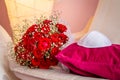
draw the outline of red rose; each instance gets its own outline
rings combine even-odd
[[[58,64],[58,60],[54,57],[56,56],[51,56],[50,61],[51,66],[54,66]]]
[[[43,38],[44,36],[44,34],[40,32],[35,32],[34,35],[34,39],[38,42],[40,38]]]
[[[51,21],[52,22],[51,20],[45,20],[44,19],[43,24],[49,25]]]
[[[43,53],[38,49],[36,49],[33,51],[33,56],[34,54],[35,58],[39,58],[39,59],[44,57]]]
[[[39,26],[35,24],[31,26],[29,26],[31,27],[27,29],[26,33],[32,32],[36,31],[34,30]]]
[[[56,24],[56,26],[58,29],[58,31],[62,33],[66,31],[67,29],[65,25],[61,24]]]
[[[35,58],[31,60],[31,64],[35,67],[38,67],[40,64],[40,60],[36,58]]]
[[[52,55],[54,56],[57,55],[59,51],[60,51],[58,47],[54,47],[53,49],[52,47],[51,54]]]
[[[50,32],[50,28],[49,25],[43,25],[43,27],[41,29],[42,33],[46,34]]]
[[[40,60],[40,63],[39,68],[42,69],[48,69],[49,68],[51,64],[50,60],[46,58],[45,60],[43,59]]]
[[[30,36],[27,36],[23,37],[22,41],[24,48],[28,50],[29,51],[31,51],[36,48],[36,44],[35,46],[36,40],[33,38],[28,37]]]
[[[51,43],[49,38],[42,38],[40,39],[39,40],[38,47],[41,51],[45,51],[49,49],[51,47]]]
[[[58,43],[59,41],[59,33],[55,33],[51,35],[51,38],[52,42]]]
[[[64,34],[63,33],[59,35],[61,40],[59,41],[61,42],[66,43],[67,40],[68,42],[68,37]]]

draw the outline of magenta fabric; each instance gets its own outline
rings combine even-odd
[[[75,73],[85,76],[99,77],[106,78],[112,80],[120,80],[120,45],[114,44],[111,45],[111,46],[96,48],[88,48],[81,46],[77,45],[77,43],[74,43],[72,44],[63,50],[57,55],[56,56],[56,57],[59,61],[65,65],[72,71]]]

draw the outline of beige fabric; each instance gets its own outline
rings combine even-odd
[[[8,52],[8,43],[13,41],[11,39],[11,38],[8,34],[3,28],[0,24],[0,80],[18,80],[18,78],[16,78],[12,71],[11,72],[8,65],[8,61],[6,56]]]
[[[99,0],[99,4],[94,18],[93,22],[91,26],[91,30],[89,31],[96,30],[97,30],[101,32],[107,36],[108,36],[109,39],[114,43],[120,43],[120,35],[119,37],[120,31],[120,9],[119,4],[120,6],[120,0]]]
[[[104,80],[106,79],[95,78],[89,77],[85,77],[73,74],[72,74],[62,71],[62,69],[58,67],[58,68],[51,69],[45,70],[47,69],[29,69],[28,67],[22,66],[17,66],[17,67],[12,69],[18,78],[22,79],[23,80]]]
[[[7,7],[8,13],[12,27],[14,27],[12,26],[18,23],[18,22],[24,19],[26,19],[36,17],[40,17],[42,15],[49,16],[51,13],[52,7],[54,0],[5,0],[6,5]]]

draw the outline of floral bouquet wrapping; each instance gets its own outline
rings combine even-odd
[[[59,52],[61,51],[61,47],[67,42],[69,38],[68,37],[66,34],[63,34],[67,31],[67,27],[64,25],[60,23],[59,23],[58,19],[52,18],[50,19],[44,19],[40,20],[42,19],[36,20],[38,21],[30,26],[29,27],[24,33],[22,37],[17,43],[14,48],[15,55],[15,59],[20,65],[27,66],[31,68],[34,68],[47,69],[51,66],[53,66],[57,65],[58,61],[55,57],[58,53]]]

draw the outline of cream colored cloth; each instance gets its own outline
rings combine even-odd
[[[8,52],[8,43],[13,41],[11,39],[11,38],[1,25],[0,26],[0,80],[18,80],[10,70],[8,65],[8,61],[6,56]]]
[[[119,4],[120,6],[120,0],[99,0],[99,4],[96,11],[94,18],[92,23],[90,33],[92,30],[96,30],[99,31],[107,36],[108,36],[108,38],[113,42],[111,43],[116,43],[120,44],[120,35],[119,37],[120,31],[120,9]]]
[[[104,79],[97,78],[87,77],[81,76],[73,74],[68,73],[63,71],[62,70],[60,67],[57,67],[53,69],[32,69],[28,68],[25,66],[17,66],[16,68],[12,69],[18,78],[22,79],[23,80],[106,80]]]

